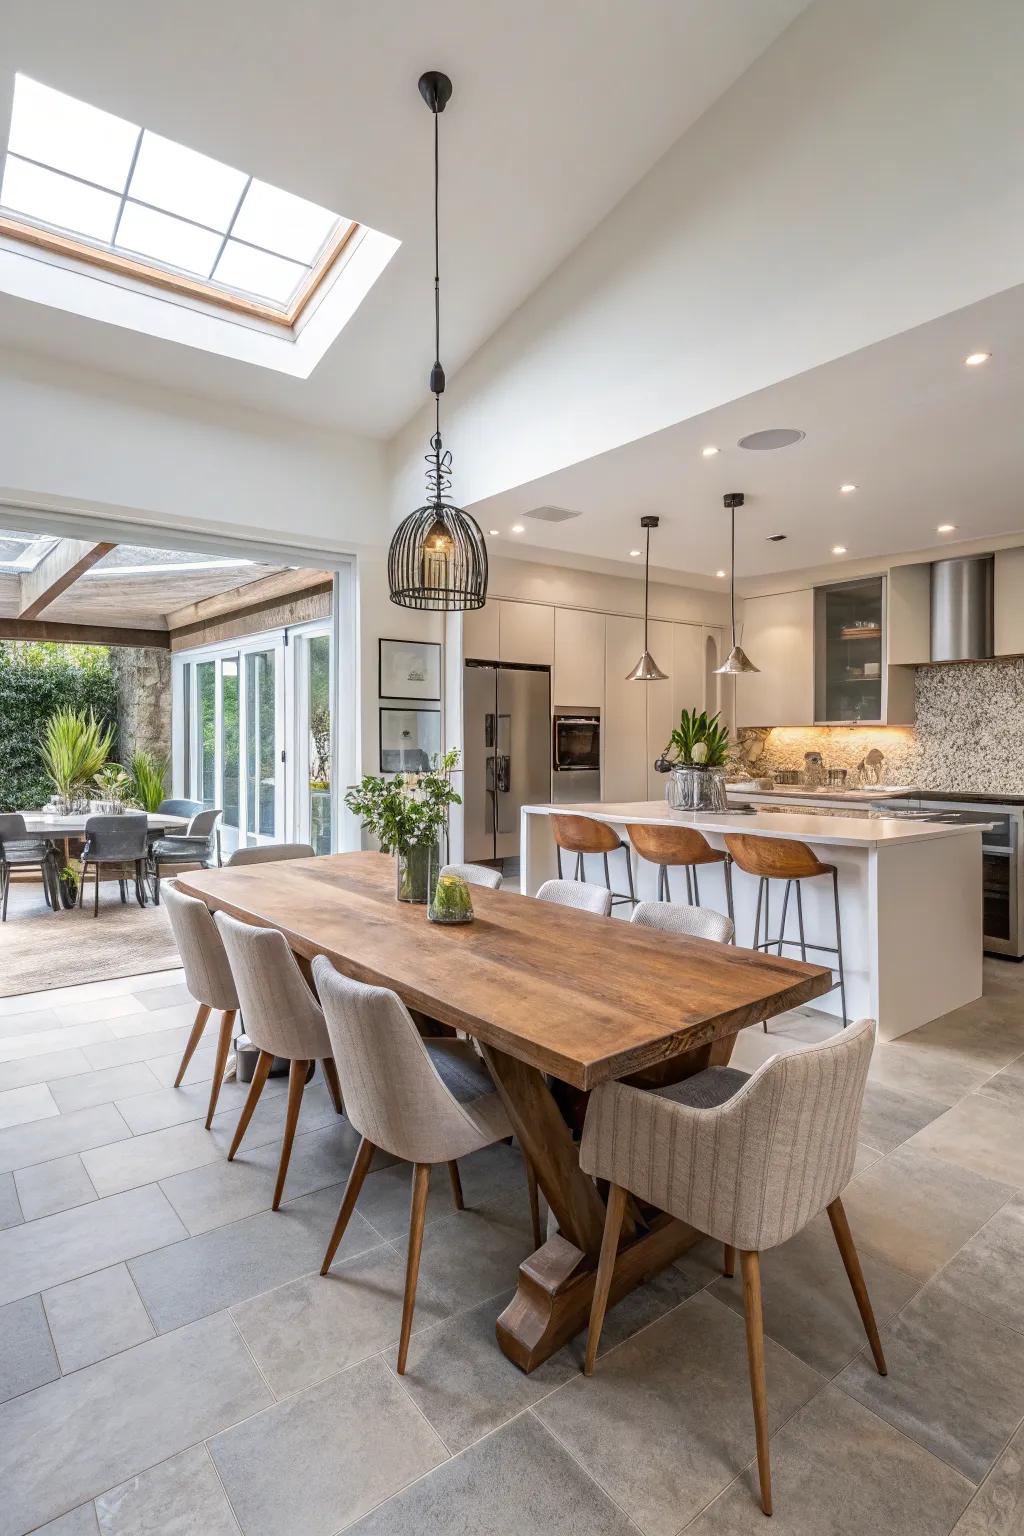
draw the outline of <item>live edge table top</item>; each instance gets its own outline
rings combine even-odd
[[[364,852],[186,873],[177,877],[181,889],[242,920],[281,930],[295,954],[309,959],[323,953],[347,976],[395,990],[407,1004],[581,1090],[647,1068],[814,999],[832,986],[831,972],[819,966],[698,939],[673,936],[504,891],[472,888],[475,921],[458,927],[429,923],[424,906],[396,902],[394,860],[378,853]]]

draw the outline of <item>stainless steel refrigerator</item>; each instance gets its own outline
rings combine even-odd
[[[493,860],[519,856],[520,810],[523,804],[551,802],[551,720],[549,667],[468,661],[464,665],[464,850],[467,861]]]

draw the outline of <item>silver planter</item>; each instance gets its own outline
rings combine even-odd
[[[690,811],[721,812],[728,810],[728,802],[724,769],[717,767],[695,766],[676,766],[672,768],[666,792],[667,801],[673,809]]]

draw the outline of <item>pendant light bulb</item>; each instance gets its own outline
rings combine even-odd
[[[667,679],[667,675],[658,666],[651,654],[648,647],[649,609],[649,568],[650,530],[659,526],[659,518],[655,516],[647,516],[641,519],[641,526],[646,532],[645,568],[644,617],[644,648],[642,656],[636,665],[626,677],[627,681],[651,682]]]
[[[723,505],[731,514],[730,596],[731,604],[731,650],[723,665],[715,670],[716,675],[732,676],[758,672],[761,670],[751,662],[737,640],[735,609],[735,518],[737,506],[743,506],[745,497],[743,493],[728,493],[723,498]]]

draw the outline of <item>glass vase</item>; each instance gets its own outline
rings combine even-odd
[[[722,812],[728,810],[728,802],[724,769],[718,767],[676,765],[672,770],[666,792],[668,803],[673,809],[700,812]]]
[[[419,904],[427,904],[432,900],[440,866],[440,850],[437,842],[412,844],[396,854],[396,897],[397,901]]]
[[[469,885],[462,876],[447,872],[437,879],[428,911],[428,920],[444,925],[466,924],[473,921],[474,913]]]

